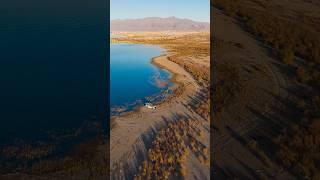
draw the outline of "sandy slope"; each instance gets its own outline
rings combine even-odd
[[[115,179],[123,177],[130,179],[136,171],[141,162],[146,156],[146,152],[160,127],[164,127],[169,122],[178,119],[181,115],[193,117],[199,120],[203,120],[199,115],[191,111],[185,106],[200,88],[196,82],[190,74],[186,72],[183,68],[167,59],[167,56],[161,56],[154,59],[152,62],[174,73],[174,77],[176,84],[182,85],[185,87],[183,93],[177,96],[172,98],[158,106],[156,111],[150,110],[142,106],[138,112],[134,112],[115,118],[116,126],[115,128],[111,130],[110,145],[110,153],[111,179]],[[203,179],[209,179],[209,167],[200,164],[200,163],[195,166],[197,160],[191,157],[188,161],[189,171],[189,176],[196,177]],[[202,122],[207,122],[202,125],[202,130],[206,131],[205,136],[204,144],[209,147],[209,125],[206,120]],[[195,169],[191,166],[194,166],[198,169]]]
[[[286,89],[292,88],[292,80],[289,79],[286,74],[281,71],[281,64],[273,57],[270,54],[267,47],[262,44],[249,34],[242,29],[235,20],[224,15],[219,11],[215,9],[214,14],[215,26],[213,37],[224,41],[224,45],[216,51],[218,61],[232,63],[239,71],[240,77],[245,80],[242,86],[242,90],[238,94],[231,105],[225,108],[226,112],[222,115],[221,122],[214,124],[219,127],[219,131],[214,131],[214,177],[221,179],[237,177],[247,179],[267,178],[276,179],[294,179],[289,173],[284,171],[275,163],[268,165],[259,157],[252,153],[246,144],[254,135],[261,134],[271,138],[270,135],[273,129],[268,129],[275,122],[288,121],[278,113],[284,111],[284,105],[278,101],[280,98],[286,100],[290,98]],[[243,48],[237,47],[236,43],[242,44]]]

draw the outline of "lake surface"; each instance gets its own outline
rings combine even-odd
[[[36,141],[35,139],[45,139],[48,133],[54,131],[71,131],[80,127],[87,122],[101,117],[105,122],[104,116],[108,116],[109,91],[108,87],[109,49],[109,43],[105,41],[108,37],[108,18],[105,13],[108,9],[104,1],[91,3],[81,0],[64,2],[60,0],[49,3],[42,1],[38,3],[28,2],[19,3],[15,0],[11,0],[4,7],[1,3],[0,12],[0,80],[1,84],[0,93],[0,144],[6,141],[10,142],[17,138],[30,139]]]
[[[112,113],[120,111],[130,110],[133,108],[146,102],[155,102],[164,98],[169,93],[161,93],[164,92],[170,92],[169,88],[172,83],[169,81],[170,77],[170,73],[166,70],[162,69],[151,63],[153,57],[159,56],[163,53],[163,49],[154,46],[133,44],[121,44],[110,44],[111,51],[110,52],[111,57],[110,70],[111,82],[110,80],[111,92],[111,100],[110,104]]]

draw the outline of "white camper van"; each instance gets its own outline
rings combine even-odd
[[[155,106],[150,103],[145,103],[145,106],[150,109],[156,109],[156,106]]]

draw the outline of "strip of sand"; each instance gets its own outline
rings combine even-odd
[[[183,91],[179,94],[172,95],[175,97],[169,99],[157,107],[157,110],[155,111],[142,107],[138,111],[130,113],[126,115],[115,117],[116,126],[111,130],[110,143],[110,153],[111,179],[120,177],[131,178],[137,170],[138,166],[140,165],[141,161],[145,159],[147,155],[147,149],[149,149],[152,141],[156,135],[157,131],[163,127],[165,127],[167,123],[178,119],[180,115],[182,115],[200,120],[203,118],[191,110],[186,106],[191,100],[190,98],[194,96],[201,89],[194,78],[180,66],[172,61],[168,60],[168,55],[163,55],[153,59],[153,63],[173,73],[173,80],[176,84],[176,86],[183,87]],[[210,175],[209,168],[199,167],[196,169],[202,169],[201,171],[207,170],[208,172],[193,172],[191,169],[190,173],[197,173]],[[202,143],[209,145],[209,133],[208,131],[206,139],[208,139]],[[209,123],[204,125],[209,132]]]

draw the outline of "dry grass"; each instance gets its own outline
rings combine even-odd
[[[168,34],[164,32],[152,33],[137,33],[120,33],[125,36],[126,34],[127,38],[116,38],[112,39],[112,43],[129,43],[146,44],[157,45],[165,48],[170,55],[169,60],[176,63],[182,67],[194,77],[198,81],[205,84],[203,86],[208,86],[210,82],[209,55],[210,57],[210,33],[203,32]],[[204,59],[207,58],[202,64],[199,59]]]
[[[289,119],[297,119],[297,123],[291,127],[286,126],[282,128],[282,132],[274,136],[274,143],[276,155],[275,159],[284,167],[300,179],[319,179],[320,175],[319,171],[320,167],[319,163],[319,146],[320,128],[319,124],[320,114],[319,108],[320,96],[320,75],[319,71],[320,59],[320,39],[318,34],[320,27],[319,19],[320,15],[320,3],[312,0],[308,1],[301,0],[291,1],[233,0],[216,0],[213,5],[228,15],[237,19],[242,23],[245,30],[253,35],[272,50],[272,55],[277,55],[279,60],[286,64],[286,70],[295,69],[296,72],[292,80],[296,80],[300,83],[297,83],[301,91],[295,91],[298,95],[298,101],[294,103],[297,108],[291,109],[296,112],[295,117],[286,117]],[[253,142],[249,145],[252,150],[256,148]],[[257,152],[266,160],[265,154]],[[296,60],[298,55],[299,61]]]
[[[210,37],[209,33],[200,32],[186,33],[147,32],[139,33],[140,32],[126,33],[122,32],[121,34],[126,36],[126,38],[119,38],[111,40],[114,43],[131,43],[156,45],[162,47],[167,50],[168,60],[177,64],[191,74],[200,86],[202,90],[201,97],[197,97],[197,101],[191,102],[187,106],[188,109],[197,113],[209,121],[210,115],[210,98],[209,94],[210,78]],[[189,153],[193,153],[199,161],[204,164],[209,164],[209,149],[202,144],[198,139],[203,138],[204,132],[200,132],[198,120],[182,118],[177,121],[172,123],[157,134],[152,147],[148,152],[148,157],[139,168],[138,172],[135,176],[135,180],[146,179],[173,179],[186,177],[188,173],[186,162]],[[179,87],[175,89],[174,95],[179,96],[187,89],[186,85],[182,83],[177,83]]]
[[[172,123],[166,128],[160,131],[153,143],[152,148],[148,152],[148,159],[143,162],[142,166],[139,167],[139,172],[135,176],[135,180],[152,179],[171,179],[187,177],[186,176],[188,172],[185,164],[190,151],[195,154],[199,161],[204,164],[208,164],[209,160],[208,156],[209,151],[207,147],[197,140],[200,136],[200,131],[197,127],[199,122],[193,119],[188,119],[182,118],[177,121]]]

